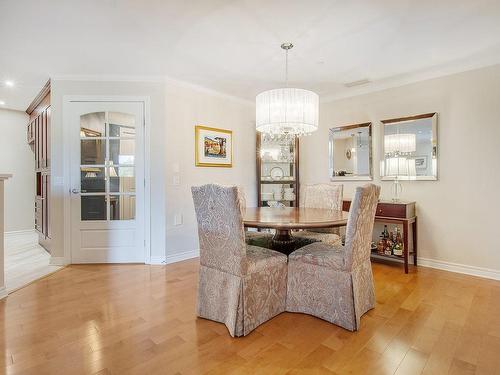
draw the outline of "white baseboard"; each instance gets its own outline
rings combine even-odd
[[[68,263],[65,258],[66,257],[57,257],[51,256],[49,261],[49,265],[60,266],[64,266],[68,264]]]
[[[420,266],[443,270],[458,273],[481,277],[496,280],[500,280],[500,270],[497,270],[480,267],[472,266],[450,262],[443,261],[426,258],[422,258],[418,257],[418,266]]]
[[[7,236],[12,236],[28,234],[33,234],[36,232],[35,229],[29,229],[27,230],[9,231],[4,232],[4,234],[7,238]]]
[[[6,286],[2,286],[1,288],[0,286],[0,300],[6,297],[7,297],[8,293],[5,287]]]
[[[418,257],[418,266],[433,268],[452,272],[471,275],[491,279],[500,280],[500,270],[496,270],[479,267],[471,266],[449,262],[442,261],[426,258],[422,258]],[[197,257],[199,256],[199,249],[181,252],[171,255],[167,255],[166,260],[166,264],[170,264]],[[151,264],[165,264],[165,263],[153,263],[153,258]],[[413,263],[411,259],[410,264]]]
[[[171,255],[167,255],[166,260],[166,264],[169,264],[197,257],[199,256],[199,249],[194,249],[196,250],[191,250],[177,253]]]
[[[162,257],[152,256],[147,264],[156,265],[164,265],[166,264],[166,260],[164,256]]]

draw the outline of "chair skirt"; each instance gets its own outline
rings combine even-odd
[[[359,330],[360,318],[365,312],[374,307],[375,300],[373,290],[372,275],[371,268],[359,267],[354,273],[289,259],[286,309],[290,312],[295,312],[309,314],[325,320],[351,331]],[[363,291],[363,287],[369,289]]]
[[[212,268],[202,265],[200,269],[198,295],[198,306],[197,313],[199,317],[223,323],[226,325],[231,336],[235,337],[247,335],[257,327],[280,313],[285,311],[286,305],[287,263],[282,263],[278,267],[266,268],[254,273],[240,277]]]

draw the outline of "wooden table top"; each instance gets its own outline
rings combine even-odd
[[[245,227],[282,229],[296,229],[319,228],[329,228],[343,226],[347,225],[348,212],[342,211],[322,209],[288,207],[282,208],[259,207],[255,208],[246,208],[243,219]]]

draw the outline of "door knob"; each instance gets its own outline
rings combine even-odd
[[[77,189],[73,189],[70,191],[74,194],[78,194],[81,192]]]

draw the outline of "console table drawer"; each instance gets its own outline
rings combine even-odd
[[[407,214],[406,205],[402,204],[394,204],[382,203],[378,203],[376,211],[376,216],[387,217],[402,218],[406,218]]]
[[[375,217],[397,218],[401,218],[403,219],[407,218],[411,218],[415,216],[415,202],[398,202],[380,201],[377,206]],[[350,207],[351,201],[347,199],[343,201],[343,211],[349,211]]]

